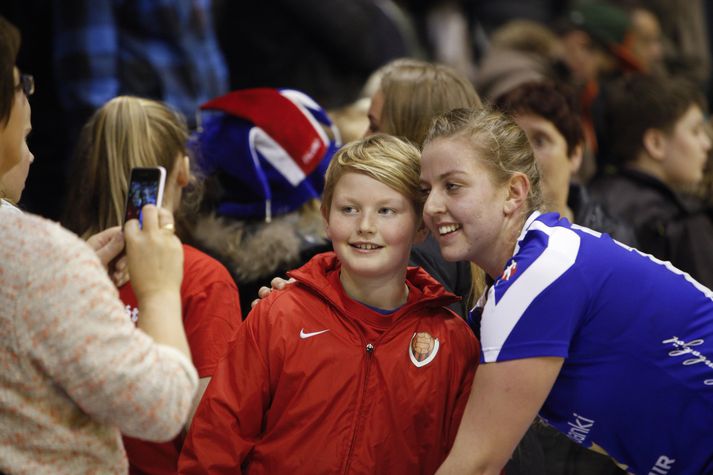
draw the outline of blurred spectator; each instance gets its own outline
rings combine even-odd
[[[592,192],[612,215],[634,225],[640,249],[662,260],[669,261],[709,287],[713,286],[713,223],[699,203],[691,198],[685,198],[676,190],[697,185],[701,182],[711,143],[705,125],[705,101],[701,92],[692,84],[680,78],[670,78],[645,75],[635,75],[613,82],[606,98],[604,123],[609,126],[602,133],[608,134],[613,163],[619,165],[616,173],[604,175],[591,184]]]
[[[378,87],[373,94],[368,114],[369,128],[366,134],[383,133],[404,138],[420,147],[433,118],[437,115],[458,107],[480,108],[482,104],[480,98],[469,81],[454,69],[447,66],[411,59],[397,59],[384,66],[379,72],[381,78],[378,83]],[[447,262],[442,257],[437,242],[430,234],[424,241],[412,246],[410,265],[417,265],[422,267],[448,290],[462,297],[463,301],[452,304],[451,308],[464,318],[468,314],[467,299],[473,284],[469,262]]]
[[[606,232],[619,241],[632,246],[636,245],[635,235],[631,228],[607,215],[599,204],[590,195],[586,187],[573,181],[582,162],[584,143],[584,137],[574,91],[566,85],[545,81],[527,83],[513,89],[498,98],[496,106],[503,111],[510,114],[518,125],[524,130],[533,149],[535,159],[540,170],[544,206],[547,211],[555,211],[572,222],[602,232]]]
[[[588,182],[601,166],[596,160],[598,150],[601,145],[595,132],[595,122],[600,120],[598,99],[605,84],[616,77],[633,72],[641,71],[641,66],[631,50],[632,34],[632,27],[630,15],[624,8],[605,0],[576,0],[566,14],[557,23],[555,27],[563,42],[565,60],[571,73],[572,84],[577,88],[585,136],[585,154],[579,177],[582,182]]]
[[[475,82],[476,88],[483,97],[493,102],[502,94],[519,85],[530,81],[559,78],[569,80],[569,71],[563,59],[563,47],[559,38],[548,28],[541,24],[528,20],[519,19],[510,21],[494,31],[488,48],[480,63]]]
[[[676,75],[684,76],[701,87],[709,85],[711,70],[711,15],[713,10],[709,2],[702,0],[690,0],[683,2],[676,0],[647,0],[642,4],[656,15],[661,28],[664,44],[664,61],[667,70]]]
[[[206,178],[206,192],[199,212],[191,226],[196,245],[225,263],[239,285],[243,315],[247,315],[260,286],[268,285],[271,278],[299,266],[316,254],[330,249],[319,207],[325,171],[333,154],[341,144],[338,132],[323,109],[309,97],[299,91],[259,88],[233,92],[209,101],[202,106],[202,127],[195,137],[193,144],[201,170]]]
[[[664,50],[663,37],[660,23],[657,16],[650,10],[640,5],[630,8],[631,28],[631,37],[630,48],[632,53],[638,62],[642,71],[648,73],[663,73],[665,68],[664,63]]]
[[[231,90],[261,87],[289,88],[303,91],[327,109],[343,106],[357,99],[358,92],[369,75],[388,60],[410,54],[401,24],[393,15],[394,5],[385,0],[274,0],[254,2],[244,2],[225,0],[218,3],[215,16],[219,41],[226,57],[229,69]]]
[[[109,101],[95,113],[83,130],[73,168],[74,182],[70,185],[66,222],[68,228],[85,237],[104,229],[122,224],[132,168],[162,166],[167,171],[162,206],[176,214],[176,234],[183,239],[180,217],[183,191],[192,179],[186,147],[188,131],[182,117],[163,103],[141,98],[121,96]],[[200,377],[199,390],[193,401],[194,411],[232,337],[242,320],[238,291],[228,271],[215,260],[194,248],[183,244],[184,268],[180,294],[183,323],[194,364]],[[184,438],[182,433],[166,443],[153,443],[125,436],[123,440],[129,460],[131,474],[151,473],[155,475],[176,473],[178,458]],[[122,281],[116,284],[128,318],[137,323],[142,319],[132,281]]]

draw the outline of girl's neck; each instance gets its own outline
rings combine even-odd
[[[503,272],[507,261],[513,256],[518,239],[530,215],[530,213],[516,218],[508,219],[502,229],[492,249],[491,256],[486,266],[481,266],[483,269],[492,279],[497,280]]]

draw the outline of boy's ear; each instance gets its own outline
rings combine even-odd
[[[190,161],[189,156],[185,155],[178,159],[177,167],[178,167],[176,182],[179,187],[183,188],[189,184],[191,178],[190,167]]]
[[[665,156],[665,146],[666,138],[665,134],[661,129],[651,128],[645,131],[642,140],[644,149],[650,157],[659,162],[664,160]]]
[[[505,200],[503,210],[506,215],[510,215],[525,204],[527,200],[530,187],[529,179],[522,173],[514,173],[510,178],[507,184],[507,196]]]

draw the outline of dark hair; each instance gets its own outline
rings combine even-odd
[[[643,147],[643,136],[648,129],[658,129],[668,133],[672,132],[677,122],[691,106],[697,105],[705,111],[705,102],[702,92],[692,83],[680,77],[669,77],[656,75],[634,74],[622,78],[612,83],[605,93],[604,106],[604,116],[605,132],[611,156],[615,163],[621,164],[635,160]]]
[[[16,60],[20,45],[20,35],[18,29],[4,18],[0,15],[0,125],[6,125],[9,119],[15,96],[15,86],[14,69]]]
[[[573,90],[564,84],[547,81],[539,81],[537,82],[529,82],[516,87],[498,97],[495,103],[496,108],[510,115],[531,114],[540,116],[552,123],[565,140],[567,145],[567,154],[570,158],[577,147],[584,143],[584,135],[576,99]]]

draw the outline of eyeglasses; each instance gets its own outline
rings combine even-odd
[[[15,90],[18,91],[22,90],[26,97],[32,96],[35,90],[35,86],[34,79],[32,75],[24,74],[20,74],[20,82],[15,86]]]

